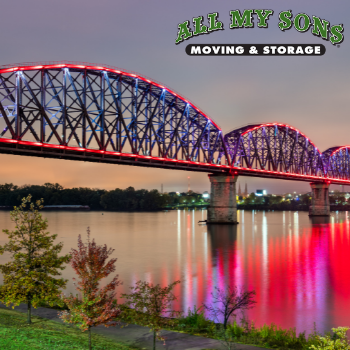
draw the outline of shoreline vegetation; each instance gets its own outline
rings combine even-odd
[[[11,183],[0,185],[0,210],[13,210],[13,206],[20,206],[22,198],[26,197],[30,194],[34,201],[43,199],[46,207],[42,210],[55,210],[84,211],[88,210],[97,211],[136,212],[145,212],[169,210],[196,210],[207,209],[210,201],[202,196],[202,194],[191,191],[181,193],[177,192],[161,193],[156,190],[135,190],[132,186],[125,189],[108,190],[85,188],[81,187],[77,188],[65,188],[58,184],[45,183],[43,186],[35,185],[16,186]],[[310,194],[304,194],[297,198],[291,198],[271,195],[259,197],[252,193],[246,197],[237,199],[237,210],[295,211],[308,211],[311,200]],[[330,198],[330,207],[331,211],[350,211],[350,202],[339,193],[335,192]]]
[[[218,340],[226,349],[235,349],[234,344],[242,344],[271,349],[290,350],[323,350],[326,340],[329,350],[346,350],[350,349],[346,333],[347,328],[343,327],[335,328],[323,335],[317,331],[315,323],[313,332],[308,335],[304,332],[298,334],[295,328],[284,329],[274,324],[257,326],[253,322],[243,318],[238,321],[235,319],[228,323],[226,331],[223,331],[222,324],[214,322],[206,317],[201,309],[194,307],[193,311],[189,309],[186,315],[175,318],[164,318],[163,329],[165,330]],[[54,349],[86,349],[88,345],[87,336],[78,327],[60,323],[37,316],[32,316],[32,322],[29,326],[26,322],[26,315],[19,311],[0,307],[0,349],[5,348],[11,350],[26,348],[30,346],[34,349],[47,349],[49,346]],[[96,333],[91,333],[94,350],[110,349],[130,350],[136,348],[125,344]],[[126,307],[122,307],[122,312],[117,321],[122,322],[117,327],[123,328],[131,324],[144,326],[143,322],[130,322],[130,310]],[[47,307],[61,311],[68,308],[60,306],[50,306],[44,304],[40,307]],[[343,346],[336,345],[341,339],[343,342]],[[170,340],[165,339],[167,345],[171,345]],[[343,336],[338,334],[344,329]]]

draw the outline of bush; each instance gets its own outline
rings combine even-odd
[[[196,333],[205,333],[209,335],[213,335],[215,328],[215,323],[205,317],[203,311],[201,307],[197,309],[195,305],[193,311],[189,307],[188,310],[187,316],[183,317],[183,316],[178,319],[178,326],[180,329],[193,334]]]
[[[346,333],[349,329],[348,327],[339,327],[337,328],[332,328],[333,334],[334,332],[333,336],[328,335],[324,336],[325,337],[319,336],[317,337],[318,343],[317,345],[311,345],[310,349],[317,350],[350,350],[350,344],[348,339]]]
[[[305,332],[297,334],[295,328],[283,329],[274,324],[268,325],[264,325],[261,327],[256,327],[253,322],[249,322],[243,319],[240,325],[235,319],[234,322],[228,324],[225,335],[225,339],[232,339],[236,342],[247,344],[257,345],[271,348],[286,349],[295,349],[297,350],[310,349],[310,346],[318,344],[318,336],[316,330],[306,338]],[[220,338],[224,339],[224,337]]]

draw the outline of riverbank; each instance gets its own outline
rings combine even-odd
[[[57,315],[57,310],[49,308],[40,307],[32,310],[33,322],[30,326],[26,324],[26,305],[16,306],[14,311],[1,305],[0,308],[0,349],[13,350],[22,350],[33,349],[46,350],[49,348],[56,350],[77,349],[82,350],[87,348],[87,333],[83,333],[79,330],[73,327],[63,324]],[[136,325],[129,325],[125,328],[117,327],[113,327],[107,328],[99,326],[92,329],[93,346],[94,350],[121,350],[152,349],[153,336],[149,328]],[[224,350],[225,346],[218,340],[167,330],[161,332],[166,339],[166,343],[157,340],[157,349],[162,350]],[[258,350],[263,348],[250,345],[241,344],[237,344],[235,350]]]

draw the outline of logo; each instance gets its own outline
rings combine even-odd
[[[243,45],[217,44],[197,45],[193,44],[186,47],[186,53],[190,55],[296,55],[322,55],[326,52],[323,44],[289,44],[283,45],[265,44]],[[329,21],[320,18],[316,16],[310,16],[304,13],[299,13],[294,17],[291,10],[279,12],[279,19],[278,28],[282,31],[286,31],[294,27],[298,32],[303,33],[309,31],[315,36],[330,42],[334,45],[342,43],[344,39],[344,29],[343,24],[331,25]],[[218,31],[224,30],[224,23],[219,20],[219,14],[216,12],[207,14],[207,21],[205,24],[203,15],[192,19],[192,23],[188,20],[178,24],[178,30],[175,44],[179,44],[194,37]],[[268,21],[275,11],[267,9],[248,9],[243,11],[243,13],[239,10],[230,11],[229,16],[230,20],[229,25],[230,30],[235,30],[243,28],[254,28],[255,24],[259,28],[268,28]]]

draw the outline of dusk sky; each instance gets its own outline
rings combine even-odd
[[[0,65],[13,63],[68,60],[112,65],[124,69],[132,70],[167,85],[189,99],[207,114],[226,132],[246,124],[265,122],[278,122],[290,124],[307,135],[322,151],[330,147],[350,144],[349,98],[350,88],[350,33],[349,2],[344,0],[324,1],[277,0],[255,1],[225,1],[193,0],[189,1],[139,0],[122,1],[118,0],[59,0],[13,0],[3,2],[0,25],[0,38],[1,48]],[[159,189],[164,184],[164,191],[187,191],[187,176],[191,176],[191,188],[196,191],[210,190],[207,174],[168,170],[34,158],[14,155],[0,155],[0,183],[11,182],[17,185],[56,182],[66,187],[86,187],[110,189],[132,186],[136,188]],[[318,57],[250,57],[246,56],[218,57],[190,57],[185,52],[185,47],[190,43],[230,44],[323,44],[326,48],[326,55]],[[331,25],[344,24],[344,40],[340,47],[313,35],[310,30],[302,34],[293,28],[283,33],[278,27],[279,12],[292,9],[293,14],[304,13],[327,20]],[[224,30],[193,38],[175,46],[178,24],[216,11],[224,25]],[[265,29],[255,28],[229,30],[230,10],[271,9],[275,11],[268,21],[269,27]],[[304,192],[309,190],[309,183],[241,177],[239,181],[243,189],[246,181],[250,192],[265,187],[269,193]]]

